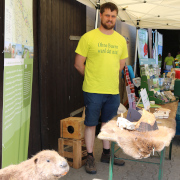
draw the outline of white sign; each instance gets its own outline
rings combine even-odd
[[[146,89],[142,89],[140,93],[144,107],[146,110],[149,110],[150,106],[150,102],[148,97]]]

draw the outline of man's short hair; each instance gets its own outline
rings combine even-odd
[[[117,13],[118,15],[118,8],[114,3],[109,2],[102,4],[100,7],[100,12],[102,15],[105,10],[106,9],[110,9],[111,11],[111,12],[115,10]]]

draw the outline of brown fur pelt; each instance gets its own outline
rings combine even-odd
[[[156,120],[158,124],[158,129],[153,131],[140,132],[136,130],[137,131],[131,131],[124,129],[121,130],[117,125],[117,121],[116,121],[119,115],[118,115],[111,120],[102,127],[101,131],[98,136],[99,139],[106,140],[115,141],[123,150],[126,154],[136,159],[140,159],[149,157],[154,147],[154,151],[159,151],[163,150],[165,146],[169,146],[171,141],[175,134],[176,128],[176,119],[175,121],[177,107],[178,105],[178,101],[170,103],[166,104],[160,106],[163,108],[167,108],[171,110],[171,112],[168,119],[158,119]],[[152,113],[154,112],[154,108],[150,109]],[[126,117],[127,113],[128,112],[124,113],[124,117]]]
[[[149,157],[154,147],[154,151],[162,151],[165,146],[169,146],[170,143],[175,134],[175,132],[173,129],[161,126],[160,126],[158,130],[152,131],[143,132],[135,131],[131,131],[124,129],[121,130],[117,125],[117,123],[115,120],[111,120],[102,127],[101,131],[98,136],[99,139],[106,140],[115,141],[123,150],[126,154],[136,159],[140,159]]]
[[[58,179],[65,175],[66,175],[69,170],[69,166],[66,160],[57,153],[56,151],[52,150],[44,150],[38,153],[30,159],[23,162],[17,165],[11,165],[7,167],[0,170],[0,180],[53,180]]]

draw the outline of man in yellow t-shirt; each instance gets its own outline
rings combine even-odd
[[[170,71],[171,71],[171,68],[175,67],[174,59],[171,55],[171,53],[168,53],[168,56],[165,58],[164,63],[164,69]]]
[[[81,38],[76,49],[75,66],[79,73],[84,76],[83,87],[84,102],[86,108],[85,115],[85,141],[88,154],[87,159],[85,166],[86,173],[95,174],[96,172],[95,160],[93,156],[93,150],[95,135],[96,125],[98,125],[99,117],[101,112],[102,126],[116,115],[120,103],[119,88],[119,73],[123,68],[125,64],[126,58],[128,57],[127,46],[125,38],[115,31],[113,29],[115,25],[118,12],[118,8],[115,4],[108,2],[101,5],[100,12],[101,23],[100,27],[89,32],[84,34]],[[110,145],[109,141],[103,141],[103,152],[101,158],[101,162],[109,163],[110,157]],[[124,165],[124,161],[115,159],[114,164],[119,165]]]
[[[180,50],[176,56],[176,58],[180,63]]]

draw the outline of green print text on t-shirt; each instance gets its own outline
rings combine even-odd
[[[117,45],[113,45],[109,43],[107,44],[100,42],[98,44],[98,53],[103,53],[116,54],[119,52],[115,50],[110,50],[113,49],[118,49],[118,46]]]

